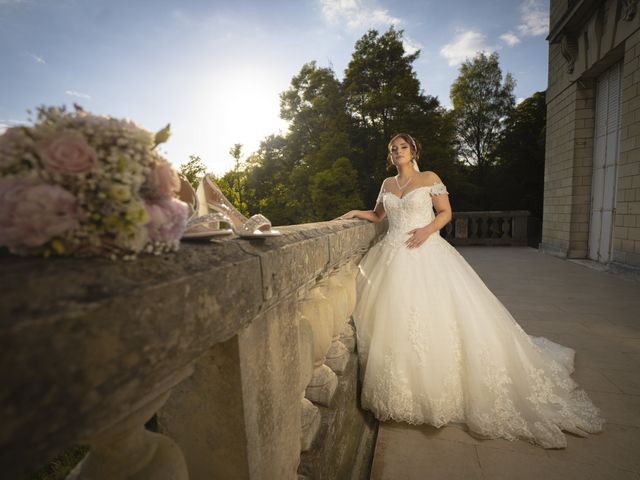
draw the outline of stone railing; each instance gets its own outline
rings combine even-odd
[[[91,450],[69,478],[240,479],[357,478],[371,453],[375,422],[370,415],[358,409],[356,343],[349,317],[356,303],[355,264],[387,226],[386,222],[376,225],[360,220],[283,227],[284,236],[256,241],[233,239],[184,244],[176,254],[142,258],[132,262],[91,259],[32,259],[7,256],[0,258],[0,373],[0,470],[5,478],[16,478],[72,444],[90,444]],[[456,243],[512,244],[526,237],[526,215],[521,212],[458,213],[445,229]],[[157,433],[143,427],[155,415]]]
[[[441,234],[453,245],[527,245],[527,220],[529,215],[529,211],[518,211],[490,211],[468,212],[454,212],[452,221],[442,229]]]
[[[90,452],[68,478],[115,479],[232,479],[358,478],[371,452],[375,423],[370,415],[358,410],[355,338],[349,318],[356,302],[355,264],[385,226],[358,221],[301,225],[282,228],[286,235],[261,241],[231,240],[184,244],[178,253],[128,262],[93,259],[29,259],[5,256],[0,259],[2,274],[0,281],[0,370],[3,378],[0,393],[0,468],[3,478],[17,478],[73,444],[90,444]],[[157,433],[143,427],[155,415]]]

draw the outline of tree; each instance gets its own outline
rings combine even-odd
[[[242,149],[243,145],[236,142],[231,148],[228,153],[233,157],[235,161],[233,173],[233,187],[236,193],[238,205],[243,206],[242,195],[242,189],[241,185],[242,181],[241,176],[241,165]]]
[[[385,139],[391,137],[393,122],[402,115],[414,110],[423,98],[420,91],[420,85],[412,65],[419,55],[419,50],[409,55],[404,49],[402,40],[403,30],[397,31],[392,27],[380,36],[376,30],[370,30],[356,42],[354,52],[346,70],[343,84],[346,96],[346,104],[348,112],[356,121],[359,126],[376,130]]]
[[[459,74],[449,90],[456,122],[458,152],[466,163],[473,166],[480,184],[483,185],[492,160],[491,154],[496,146],[504,126],[504,120],[511,112],[515,103],[513,92],[515,81],[510,73],[507,73],[503,82],[498,56],[495,52],[488,56],[483,52],[479,52],[476,57],[463,63],[459,70]]]
[[[293,224],[303,222],[300,218],[301,213],[294,205],[290,182],[292,160],[287,155],[287,138],[279,135],[270,135],[262,141],[258,150],[247,158],[247,167],[245,171],[247,204],[250,212],[263,214],[271,220],[274,225],[282,225]]]
[[[373,205],[383,178],[390,174],[386,168],[387,144],[393,133],[408,132],[424,146],[420,164],[422,169],[440,169],[441,174],[445,168],[451,171],[455,170],[455,153],[452,147],[454,132],[453,125],[447,113],[440,105],[438,98],[423,94],[413,64],[419,56],[419,51],[409,54],[405,50],[403,44],[403,31],[391,28],[381,35],[375,30],[370,30],[356,42],[352,58],[345,72],[343,87],[347,112],[351,119],[350,138],[351,160],[358,173],[358,178],[365,205]]]
[[[312,176],[309,183],[312,203],[314,207],[315,218],[325,220],[334,218],[351,209],[358,209],[363,208],[358,190],[357,179],[357,172],[347,157],[340,157],[334,161],[330,168],[321,171]]]
[[[544,179],[546,108],[545,92],[537,92],[518,104],[508,118],[493,155],[496,166],[488,181],[491,194],[491,209],[524,209],[530,211],[532,217],[542,219]]]
[[[196,189],[199,183],[200,179],[207,171],[207,169],[202,160],[199,156],[195,155],[189,155],[189,161],[185,163],[180,165],[179,170],[179,174],[184,178],[191,184],[194,189]]]
[[[352,153],[348,131],[350,120],[347,114],[341,85],[330,68],[318,67],[315,61],[304,65],[298,75],[293,77],[290,88],[281,94],[281,117],[290,122],[289,132],[286,138],[285,157],[289,168],[288,177],[289,209],[297,213],[298,221],[310,221],[325,220],[337,215],[335,205],[351,202],[352,208],[358,208],[361,204],[358,188],[350,181],[358,176],[348,157]],[[331,199],[318,197],[319,188],[325,188]],[[340,175],[347,175],[349,180],[339,179]]]
[[[301,159],[310,152],[323,148],[326,143],[326,132],[346,135],[346,129],[348,125],[348,118],[345,111],[344,99],[341,89],[341,85],[330,68],[318,67],[315,60],[304,65],[298,74],[292,78],[291,87],[280,95],[280,114],[281,118],[290,122],[288,141],[290,154],[297,158]]]

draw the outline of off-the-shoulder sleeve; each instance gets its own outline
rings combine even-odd
[[[383,199],[383,194],[385,193],[385,189],[384,182],[383,182],[378,196],[376,202],[376,207],[378,203],[382,203]]]
[[[446,187],[443,183],[439,182],[432,185],[431,184],[430,193],[432,195],[449,194]]]

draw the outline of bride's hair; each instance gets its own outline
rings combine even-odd
[[[420,144],[410,135],[406,133],[399,133],[394,135],[391,139],[388,144],[387,169],[390,169],[395,166],[393,162],[393,159],[391,150],[393,142],[399,138],[401,138],[406,141],[409,145],[413,156],[413,161],[417,166],[417,160],[418,160],[421,148]]]

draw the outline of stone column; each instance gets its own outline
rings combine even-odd
[[[255,318],[235,336],[224,342],[215,345],[197,361],[193,376],[178,387],[158,415],[159,429],[171,435],[183,448],[190,474],[195,479],[234,479],[293,478],[299,461],[302,410],[300,390],[299,320],[294,300],[281,302]]]

